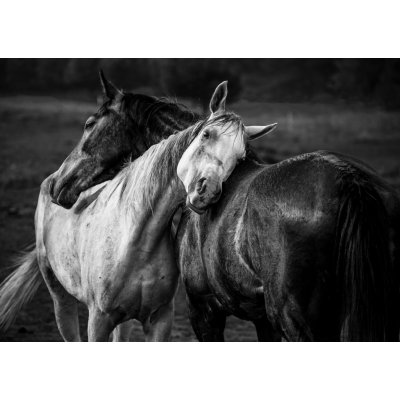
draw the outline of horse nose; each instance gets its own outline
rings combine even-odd
[[[199,179],[196,185],[196,190],[199,195],[202,195],[206,190],[207,186],[206,182],[206,178],[203,178]]]

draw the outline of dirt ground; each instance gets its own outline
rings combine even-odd
[[[95,104],[48,97],[18,97],[0,97],[0,282],[8,273],[8,268],[12,263],[12,257],[34,240],[33,218],[40,184],[43,179],[56,170],[81,136],[84,122],[95,108]],[[271,138],[266,138],[258,142],[256,150],[265,161],[274,161],[298,154],[319,149],[332,150],[354,155],[373,166],[395,186],[400,187],[400,114],[365,108],[357,105],[293,104],[267,104],[242,102],[231,107],[239,113],[247,123],[260,124],[277,121],[280,127]],[[55,324],[51,299],[43,283],[31,303],[21,312],[15,324],[9,332],[0,335],[0,341],[60,341],[61,339]],[[188,321],[183,289],[180,287],[176,300],[176,315],[172,337],[172,341],[194,341],[195,337]],[[230,317],[227,322],[226,341],[256,341],[255,331],[251,323]],[[82,305],[80,316],[82,333],[85,338],[87,312]],[[144,338],[138,323],[131,339],[140,341]]]

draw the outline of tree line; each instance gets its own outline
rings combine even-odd
[[[319,99],[342,99],[377,104],[389,109],[400,109],[400,61],[395,59],[1,59],[0,64],[0,90],[4,93],[53,93],[59,91],[76,91],[99,92],[98,73],[100,68],[120,87],[129,90],[146,87],[152,88],[155,94],[192,98],[202,103],[209,98],[210,93],[217,84],[223,80],[229,80],[230,101],[241,96],[250,100],[273,101],[307,101]]]

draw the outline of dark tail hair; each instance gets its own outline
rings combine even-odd
[[[32,248],[34,250],[28,251],[16,260],[15,267],[15,271],[10,274],[0,285],[0,331],[6,331],[13,323],[18,313],[23,306],[30,301],[40,285],[42,278],[37,262],[36,255],[36,248]]]
[[[351,167],[340,177],[340,201],[336,233],[337,241],[337,275],[340,283],[342,311],[341,318],[342,325],[341,336],[342,340],[357,341],[385,341],[398,340],[398,332],[397,297],[397,275],[391,262],[389,243],[389,223],[387,211],[381,197],[369,177],[360,170]]]

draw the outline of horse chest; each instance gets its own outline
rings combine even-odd
[[[69,293],[73,295],[80,300],[84,298],[82,291],[82,284],[79,259],[76,250],[73,225],[70,220],[65,221],[53,216],[50,213],[48,222],[43,229],[42,239],[44,244],[45,252],[47,258],[55,275]],[[60,211],[65,213],[65,209]]]

